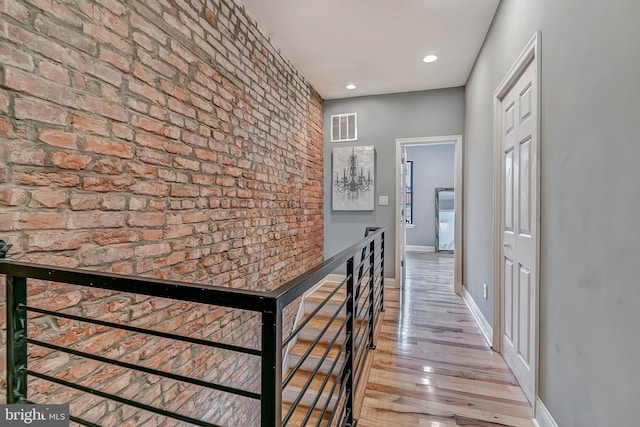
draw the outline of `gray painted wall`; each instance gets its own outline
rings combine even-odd
[[[454,163],[455,145],[420,146],[407,146],[407,159],[414,161],[413,173],[414,177],[414,193],[413,197],[414,207],[414,227],[406,230],[407,245],[428,246],[435,246],[435,188],[454,188]]]
[[[542,30],[542,135],[541,242],[540,397],[561,427],[597,426],[638,426],[637,404],[640,399],[640,370],[637,363],[640,356],[640,290],[637,258],[640,253],[640,229],[637,218],[640,211],[640,145],[637,140],[640,132],[640,4],[638,0],[601,1],[507,0],[502,2],[466,88],[465,129],[465,208],[464,283],[488,320],[492,319],[491,294],[488,301],[482,298],[482,282],[492,285],[492,218],[492,93],[536,30]]]
[[[325,258],[332,256],[363,237],[365,226],[384,226],[386,231],[385,277],[395,277],[395,224],[396,219],[395,198],[395,142],[397,138],[421,137],[462,134],[464,123],[464,88],[451,88],[446,89],[354,98],[326,101],[324,105],[325,160],[325,244],[324,248]],[[375,210],[368,212],[334,212],[331,208],[331,151],[334,146],[351,146],[354,145],[374,145],[376,149],[376,157]],[[358,141],[354,143],[330,143],[330,115],[355,112],[358,116]],[[378,195],[389,195],[389,206],[378,206]]]

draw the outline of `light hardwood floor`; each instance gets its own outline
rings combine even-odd
[[[484,427],[505,426],[532,427],[531,408],[501,356],[489,348],[465,303],[453,291],[453,255],[427,254],[411,254],[407,264],[407,282],[404,292],[394,289],[385,289],[385,316],[372,367],[358,427],[412,426],[429,427],[447,427],[451,426]]]

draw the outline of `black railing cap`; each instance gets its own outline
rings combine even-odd
[[[159,279],[132,276],[119,274],[41,265],[5,259],[0,259],[0,274],[60,282],[111,290],[145,295],[255,311],[269,311],[284,307],[309,289],[320,280],[332,272],[385,231],[383,227],[367,227],[364,238],[316,266],[271,291],[257,291]]]

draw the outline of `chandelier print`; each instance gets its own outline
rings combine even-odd
[[[358,157],[355,153],[355,147],[349,157],[348,166],[348,173],[346,168],[343,169],[343,176],[339,177],[339,172],[336,172],[336,180],[335,184],[338,191],[342,193],[347,193],[348,198],[357,198],[361,192],[367,191],[370,187],[372,183],[370,170],[367,171],[367,178],[364,177],[364,172],[363,167],[358,167]]]
[[[362,146],[358,147],[347,147],[333,148],[333,173],[332,177],[333,197],[333,210],[373,210],[375,163],[375,152],[373,146]]]

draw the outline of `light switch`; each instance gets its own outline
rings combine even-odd
[[[389,204],[388,200],[388,196],[379,196],[379,205],[382,206],[387,206]]]

